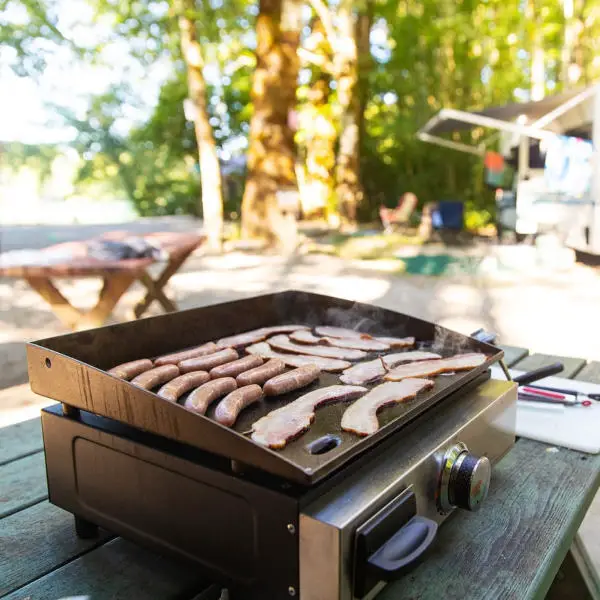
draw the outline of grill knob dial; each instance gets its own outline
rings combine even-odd
[[[438,506],[443,513],[448,512],[452,507],[457,507],[476,512],[487,496],[491,475],[491,465],[487,457],[477,457],[469,453],[467,447],[462,443],[457,443],[445,453],[442,468],[438,497]]]

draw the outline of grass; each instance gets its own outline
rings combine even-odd
[[[393,259],[398,251],[407,246],[421,246],[422,239],[415,235],[396,233],[387,234],[381,233],[368,234],[364,231],[353,234],[333,234],[314,243],[310,249],[311,253],[323,253],[346,259],[366,260]]]

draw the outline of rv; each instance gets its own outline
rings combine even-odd
[[[499,182],[496,189],[497,211],[497,223],[499,230],[513,230],[518,239],[554,232],[567,247],[582,253],[600,255],[600,84],[585,89],[566,92],[536,101],[504,105],[476,112],[443,109],[426,123],[417,134],[420,140],[447,148],[478,155],[487,161],[498,156],[504,164],[515,168],[511,183]],[[451,133],[471,130],[478,127],[497,132],[481,143],[471,145],[443,136]]]

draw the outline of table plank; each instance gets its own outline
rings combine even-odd
[[[0,429],[0,465],[42,450],[43,446],[41,427],[41,420],[36,418],[6,427]]]
[[[0,517],[4,517],[21,509],[46,499],[47,495],[44,454],[37,453],[0,466]]]
[[[159,555],[120,538],[117,538],[61,567],[45,576],[6,596],[4,600],[56,600],[72,597],[78,597],[91,599],[130,600],[165,600],[191,597],[207,586],[197,574],[197,569],[188,564]]]
[[[0,571],[3,575],[0,581],[0,596],[13,591],[50,572],[59,566],[103,543],[113,535],[103,530],[99,530],[99,537],[88,540],[83,540],[77,537],[74,527],[74,519],[71,514],[51,504],[46,500],[2,519],[0,527],[0,546],[10,548],[10,552],[0,552]]]
[[[583,368],[573,379],[584,381],[596,383],[600,383],[600,362],[593,361],[586,364]]]
[[[564,366],[564,370],[558,376],[565,378],[572,378],[585,366],[586,362],[584,359],[568,357],[564,357],[553,355],[540,354],[536,353],[528,356],[511,366],[516,369],[524,371],[528,371],[542,367],[557,362],[562,362]]]
[[[518,347],[503,345],[497,346],[504,351],[504,358],[506,365],[510,367],[527,356],[528,356],[529,352],[526,348],[522,348]]]
[[[538,599],[544,597],[567,552],[579,525],[600,483],[600,456],[587,457],[570,450],[549,451],[547,445],[521,438],[494,470],[490,495],[478,513],[459,511],[440,529],[435,546],[425,561],[400,581],[385,588],[377,600],[440,600],[479,600],[484,596],[490,598]]]

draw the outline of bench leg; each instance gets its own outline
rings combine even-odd
[[[95,524],[79,516],[75,515],[74,517],[75,521],[75,528],[77,536],[82,539],[90,539],[94,538],[98,536],[98,526]]]
[[[134,308],[134,313],[136,318],[140,318],[147,310],[153,301],[156,299],[167,312],[171,312],[177,310],[177,305],[164,294],[163,289],[166,284],[169,280],[179,269],[194,249],[170,259],[165,268],[156,280],[152,280],[149,274],[145,271],[138,277],[139,281],[146,287],[148,291],[145,296]]]
[[[70,303],[60,292],[49,278],[35,277],[26,278],[29,284],[50,306],[55,314],[63,324],[72,329],[100,326],[104,324],[121,297],[135,280],[137,276],[126,273],[117,273],[103,278],[103,286],[97,303],[90,311],[84,312],[74,307]]]
[[[75,324],[80,320],[82,315],[81,311],[72,306],[70,303],[55,286],[49,278],[39,277],[29,277],[25,279],[29,284],[50,306],[55,314],[61,322],[69,328],[74,328]]]

